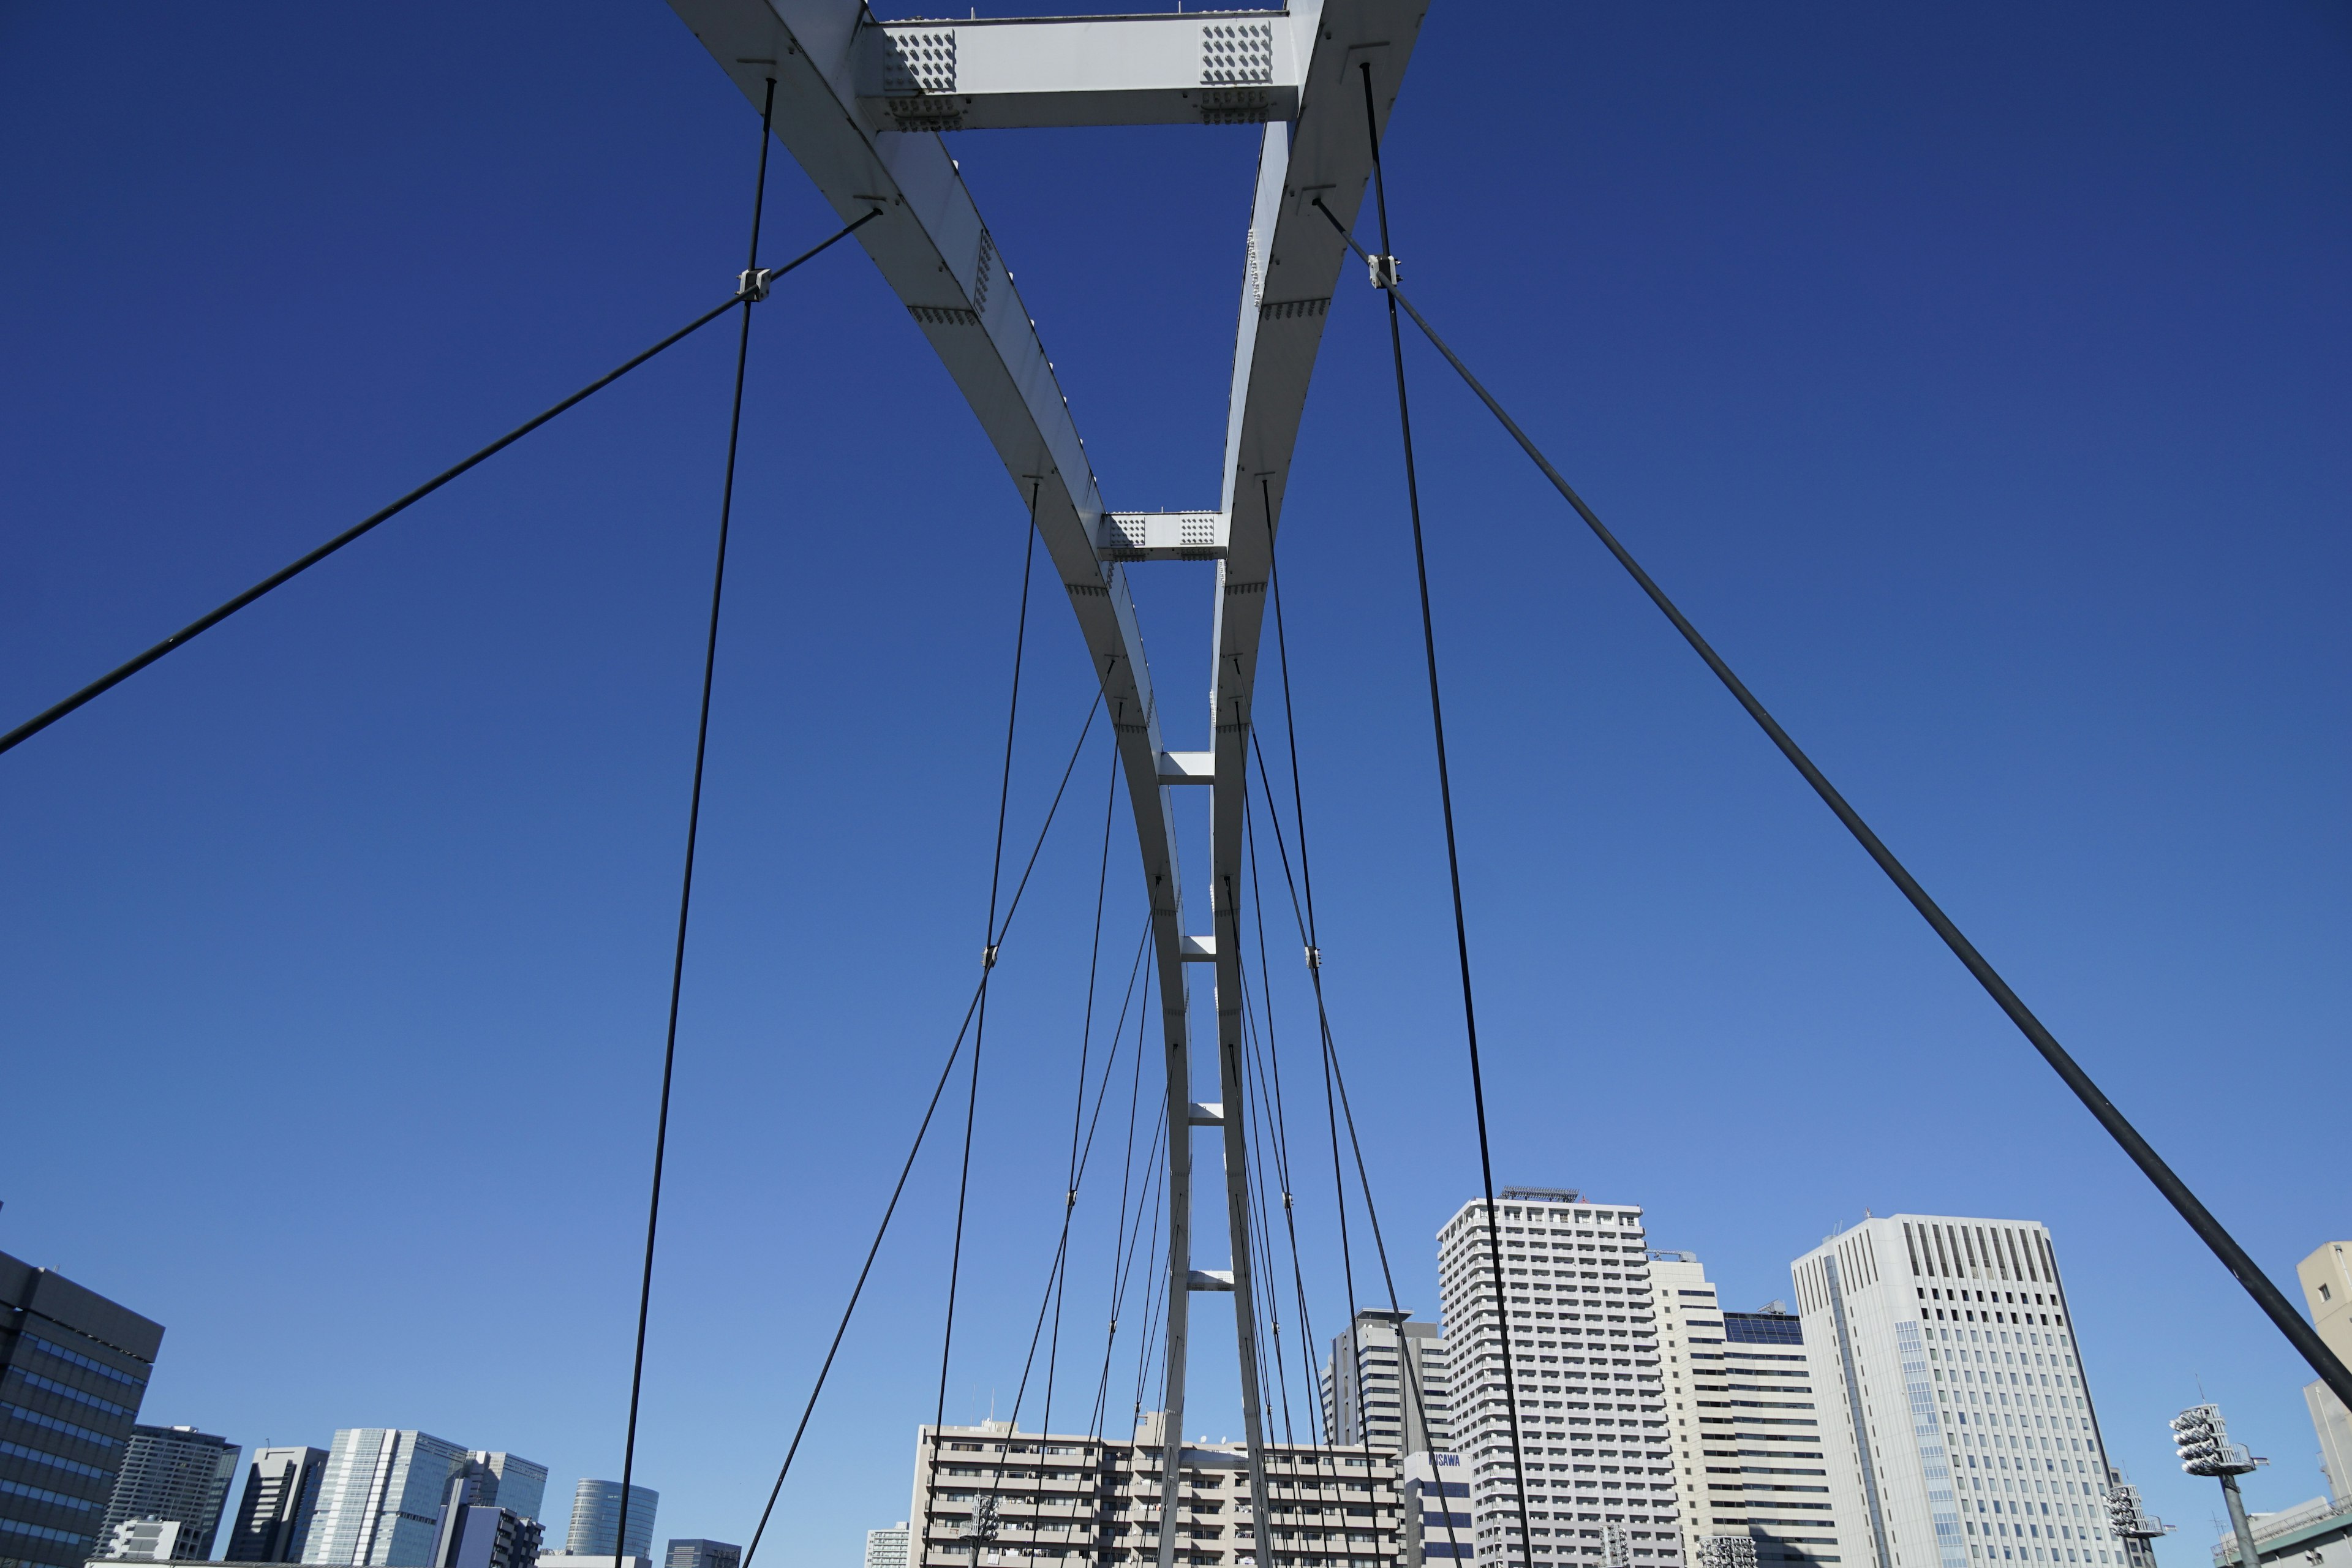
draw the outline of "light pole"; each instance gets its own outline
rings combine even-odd
[[[2236,1478],[2268,1461],[2252,1456],[2245,1446],[2230,1444],[2221,1412],[2217,1405],[2206,1404],[2186,1410],[2169,1423],[2184,1472],[2215,1478],[2220,1480],[2239,1546],[2242,1568],[2260,1568],[2260,1559]]]

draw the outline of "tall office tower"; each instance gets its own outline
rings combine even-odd
[[[365,1568],[426,1568],[436,1536],[440,1511],[452,1479],[465,1474],[468,1451],[416,1429],[338,1429],[324,1469],[320,1500],[301,1559],[304,1563]]]
[[[1436,1324],[1411,1321],[1411,1312],[1363,1310],[1356,1313],[1352,1348],[1349,1333],[1335,1336],[1319,1378],[1326,1439],[1342,1445],[1362,1443],[1387,1452],[1410,1453],[1447,1449],[1451,1445],[1450,1391],[1445,1343]]]
[[[702,1539],[681,1539],[669,1540],[666,1547],[664,1568],[740,1568],[742,1548],[738,1544]],[[904,1568],[903,1536],[898,1568]],[[873,1532],[868,1531],[868,1551],[870,1562]]]
[[[66,1568],[81,1563],[104,1539],[101,1523],[163,1332],[163,1327],[52,1272],[0,1253],[0,1558],[15,1568]]]
[[[175,1521],[182,1525],[172,1552],[178,1560],[209,1561],[242,1450],[237,1445],[192,1427],[136,1426],[125,1445],[123,1460],[113,1487],[100,1529],[109,1535],[124,1521]]]
[[[610,1556],[616,1552],[614,1542],[620,1524],[622,1488],[619,1482],[583,1479],[577,1484],[565,1544],[565,1553]],[[658,1492],[646,1487],[633,1486],[629,1489],[627,1541],[620,1550],[624,1555],[650,1559]]]
[[[229,1563],[299,1563],[318,1503],[320,1488],[328,1457],[325,1451],[307,1447],[271,1447],[257,1449],[247,1468],[247,1478],[222,1558]]]
[[[1827,1447],[1833,1498],[1868,1525],[1872,1561],[1882,1568],[1980,1568],[1991,1564],[2119,1564],[2130,1561],[2106,1526],[2103,1498],[2111,1474],[2079,1357],[2079,1346],[2047,1229],[2038,1222],[1900,1215],[1868,1220],[1830,1238],[1791,1265],[1806,1342],[1823,1353],[1823,1416],[1839,1415]]]
[[[1482,1199],[1465,1205],[1439,1233],[1444,1331],[1449,1352],[1454,1445],[1465,1459],[1479,1565],[1561,1568],[1606,1563],[1614,1568],[1664,1568],[1683,1563],[1673,1461],[1641,1212],[1634,1205],[1589,1203],[1571,1190],[1506,1188],[1491,1218],[1501,1247],[1502,1299],[1496,1298],[1487,1207]],[[1524,1491],[1528,1535],[1521,1537],[1514,1442],[1525,1461]],[[1510,1366],[1503,1356],[1507,1326]]]
[[[467,1503],[477,1506],[496,1504],[527,1520],[539,1520],[541,1516],[548,1468],[509,1453],[495,1451],[471,1451],[468,1456]]]
[[[1820,1407],[1835,1374],[1804,1342],[1800,1320],[1777,1300],[1756,1313],[1724,1311],[1695,1254],[1653,1252],[1649,1270],[1657,1296],[1686,1551],[1692,1563],[1755,1565],[1839,1563],[1861,1550],[1867,1532],[1848,1510],[1843,1516],[1829,1482],[1827,1449]]]
[[[1396,1456],[1365,1448],[1268,1443],[1262,1448],[1267,1488],[1266,1552],[1259,1552],[1246,1447],[1239,1443],[1183,1443],[1180,1493],[1163,1502],[1164,1415],[1147,1413],[1130,1440],[1018,1432],[1003,1420],[971,1427],[919,1427],[911,1516],[913,1568],[973,1568],[1073,1560],[1108,1568],[1148,1568],[1158,1562],[1163,1527],[1175,1537],[1175,1562],[1192,1568],[1400,1568],[1403,1531]]]
[[[2352,1242],[2337,1241],[2321,1247],[2298,1265],[2298,1275],[2319,1338],[2348,1366],[2352,1366]],[[2352,1504],[2352,1414],[2324,1383],[2316,1380],[2305,1386],[2305,1395],[2319,1444],[2321,1464],[2328,1479],[2330,1496],[2339,1505]]]
[[[908,1568],[910,1531],[908,1521],[902,1521],[894,1526],[867,1531],[863,1568]]]

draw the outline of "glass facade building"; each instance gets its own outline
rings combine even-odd
[[[621,1524],[622,1485],[615,1481],[583,1479],[577,1483],[565,1546],[566,1553],[609,1556],[616,1552],[615,1542]],[[658,1495],[654,1489],[634,1485],[629,1489],[627,1540],[618,1550],[624,1555],[650,1559]]]
[[[242,1451],[237,1445],[189,1426],[135,1426],[124,1447],[124,1456],[101,1524],[101,1537],[110,1538],[117,1526],[131,1521],[173,1521],[181,1524],[170,1553],[180,1560],[209,1561]]]
[[[163,1331],[160,1325],[56,1274],[0,1253],[0,1568],[74,1568],[94,1553],[103,1538],[101,1523],[127,1449]]]
[[[701,1539],[673,1539],[666,1545],[665,1568],[739,1568],[741,1559],[741,1547],[737,1544]],[[898,1568],[904,1568],[903,1546]]]
[[[473,1505],[497,1505],[527,1521],[541,1520],[548,1472],[545,1467],[502,1451],[474,1451],[469,1455],[468,1479],[465,1501]]]
[[[450,1482],[465,1474],[471,1458],[469,1451],[421,1431],[363,1428],[338,1430],[323,1472],[320,1500],[301,1560],[306,1564],[341,1565],[344,1568],[427,1568]]]

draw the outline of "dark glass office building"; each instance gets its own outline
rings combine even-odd
[[[0,1253],[0,1568],[76,1568],[101,1548],[101,1526],[163,1332],[163,1327],[55,1273]]]

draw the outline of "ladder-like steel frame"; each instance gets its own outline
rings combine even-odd
[[[879,210],[856,236],[964,394],[1027,506],[1076,614],[1113,721],[1149,887],[1166,1049],[1169,1215],[1160,1568],[1173,1568],[1179,1545],[1190,1297],[1198,1290],[1232,1294],[1258,1568],[1273,1568],[1253,1290],[1238,922],[1250,724],[1274,541],[1306,395],[1346,247],[1315,201],[1351,224],[1371,171],[1363,79],[1382,132],[1424,13],[1426,0],[1300,0],[1289,9],[1034,19],[877,22],[861,0],[674,0],[670,3],[753,105],[775,79],[774,132],[845,221]],[[1004,260],[939,134],[940,131],[1139,123],[1259,124],[1264,127],[1239,307],[1222,487],[1217,509],[1167,515],[1116,514],[1104,505],[1070,412]],[[1131,563],[1167,558],[1218,561],[1209,752],[1168,750],[1126,576]],[[1210,931],[1188,931],[1166,789],[1191,785],[1212,791]],[[1220,1129],[1231,1265],[1223,1271],[1192,1268],[1192,1132]],[[1195,1100],[1189,964],[1213,965],[1218,1100]]]

